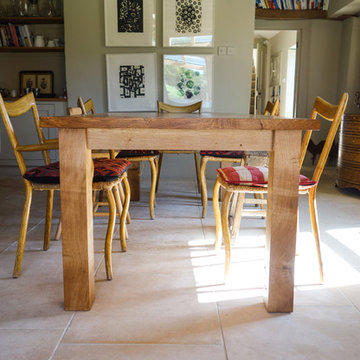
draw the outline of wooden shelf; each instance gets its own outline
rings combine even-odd
[[[47,98],[43,97],[39,97],[34,99],[36,100],[34,101],[39,102],[66,102],[67,100],[66,98],[60,97],[51,97]],[[19,97],[14,98],[10,97],[7,97],[3,99],[6,101],[14,101],[19,99]]]
[[[63,24],[64,22],[64,18],[62,17],[22,17],[18,16],[20,17],[0,17],[0,24],[5,24],[9,23],[16,24]]]
[[[12,46],[10,47],[0,47],[0,52],[16,52],[14,53],[21,52],[25,53],[40,52],[64,52],[64,47],[18,47]]]
[[[279,20],[314,19],[322,19],[327,18],[327,11],[321,10],[281,10],[267,9],[257,8],[255,14],[256,19],[272,19]]]

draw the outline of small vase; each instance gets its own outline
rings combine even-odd
[[[56,3],[56,1],[54,0],[46,0],[43,9],[42,13],[43,11],[44,16],[52,17],[57,16]]]
[[[17,0],[17,4],[18,14],[20,16],[27,16],[28,14],[28,0]]]
[[[29,0],[28,13],[29,16],[39,16],[39,11],[38,0]]]

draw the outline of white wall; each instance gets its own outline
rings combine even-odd
[[[341,45],[343,35],[342,30],[342,21],[315,19],[317,20],[285,20],[287,21],[256,20],[255,24],[255,28],[261,30],[297,30],[299,47],[298,50],[298,79],[297,104],[297,116],[306,117],[310,114],[316,96],[320,96],[333,103],[337,103],[340,99],[339,81],[339,77]],[[328,128],[325,124],[319,132],[314,132],[313,136],[315,140],[324,138]]]
[[[253,1],[223,0],[214,0],[215,24],[214,48],[207,49],[185,48],[162,48],[162,29],[162,0],[156,0],[157,8],[157,46],[153,48],[108,48],[104,46],[104,19],[103,0],[90,1],[84,0],[65,0],[64,5],[65,25],[66,77],[69,101],[69,106],[75,106],[77,97],[81,96],[86,99],[91,97],[94,101],[97,113],[107,111],[105,68],[105,53],[156,52],[158,61],[158,97],[162,99],[162,55],[166,53],[207,53],[214,54],[214,111],[248,113],[250,98],[252,50],[255,8]],[[162,171],[162,177],[191,177],[195,176],[192,156],[169,156],[164,159]],[[232,56],[217,56],[217,46],[233,47],[236,53]],[[215,177],[215,169],[219,164],[210,164],[208,172],[209,177]],[[145,166],[145,175],[149,174]]]
[[[296,31],[282,31],[278,34],[270,39],[270,43],[271,55],[281,54],[281,70],[280,79],[281,83],[280,102],[280,114],[285,115],[285,97],[287,89],[286,88],[287,67],[288,59],[288,51],[290,47],[296,44]]]
[[[360,91],[360,18],[356,17],[347,18],[343,23],[343,34],[341,44],[341,51],[339,77],[339,92],[348,91],[349,93],[349,100],[347,108],[347,113],[359,113],[360,109],[355,105],[355,97],[354,95],[356,91]]]

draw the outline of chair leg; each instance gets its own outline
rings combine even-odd
[[[163,153],[161,153],[159,154],[158,169],[157,173],[156,186],[156,190],[155,190],[157,193],[158,189],[159,181],[161,168],[162,164],[163,157]]]
[[[61,219],[60,217],[56,232],[55,236],[55,240],[59,240],[61,235],[62,230],[62,226]]]
[[[123,210],[121,215],[120,226],[120,237],[122,246],[122,250],[125,251],[127,250],[127,247],[125,239],[127,238],[127,233],[125,232],[126,228],[126,220],[130,202],[131,190],[129,182],[127,177],[123,178],[123,182],[125,189],[125,201],[123,206]]]
[[[238,193],[238,197],[237,198],[235,211],[233,219],[233,223],[231,231],[231,243],[234,244],[236,240],[239,230],[241,221],[243,205],[244,203],[245,193]]]
[[[207,197],[207,193],[206,174],[206,165],[208,161],[208,160],[204,155],[201,159],[200,175],[201,179],[201,189],[202,209],[202,218],[204,218],[206,217],[207,207],[207,201],[208,201]]]
[[[262,193],[259,194],[259,199],[264,200],[264,194]],[[264,204],[260,204],[261,211],[262,210],[264,210],[265,206],[264,208]]]
[[[201,182],[200,169],[200,165],[199,152],[195,152],[194,155],[195,167],[196,171],[197,187],[199,193],[201,193]]]
[[[115,224],[115,219],[116,213],[114,196],[113,195],[112,190],[106,190],[106,194],[109,205],[109,215],[108,224],[105,242],[105,263],[107,280],[112,280],[113,276],[112,269],[112,262],[111,258],[112,248],[112,242]]]
[[[97,201],[102,202],[103,202],[103,199],[104,191],[101,190],[99,193],[98,199],[100,199]]]
[[[322,283],[324,280],[323,266],[321,253],[320,242],[320,236],[318,224],[318,217],[316,203],[316,190],[314,191],[310,190],[309,193],[309,204],[311,223],[315,242],[317,253],[319,267],[320,279]]]
[[[219,249],[221,245],[221,218],[219,204],[219,197],[220,181],[216,180],[213,191],[213,203],[214,215],[215,219],[216,233],[215,250],[219,250]]]
[[[49,249],[50,243],[51,224],[52,218],[53,206],[54,190],[49,190],[47,196],[46,217],[45,228],[44,237],[43,250],[45,251]]]
[[[236,191],[233,195],[232,202],[231,200],[231,205],[229,215],[229,217],[234,217],[234,216],[236,209],[237,202],[239,193],[237,192]]]
[[[230,267],[231,259],[231,250],[230,235],[228,223],[228,216],[231,194],[232,196],[232,192],[228,191],[225,191],[225,193],[222,204],[221,213],[221,221],[223,238],[224,242],[225,252],[225,270],[224,274],[226,279],[228,275]]]
[[[119,191],[122,204],[124,204],[125,200],[125,196],[124,191],[121,183],[119,186]],[[126,216],[127,222],[127,224],[130,224],[131,222],[130,212],[128,210],[127,214],[127,218]]]
[[[119,216],[120,224],[120,232],[119,230],[120,235],[120,239],[121,247],[122,251],[126,251],[126,241],[128,237],[128,234],[126,226],[126,220],[124,225],[123,223],[122,225],[121,218],[122,220],[123,208],[123,204],[122,202],[119,194],[120,184],[119,184],[115,186],[114,185],[113,192],[114,196],[118,215]],[[125,226],[125,228],[122,227]]]
[[[154,160],[156,172],[156,179],[158,179],[158,172],[159,164],[158,157],[155,157]],[[154,207],[156,207],[156,185],[155,187],[154,202]]]
[[[20,276],[22,259],[25,245],[26,237],[27,230],[29,217],[32,198],[32,188],[31,183],[25,182],[25,199],[22,216],[19,238],[16,256],[13,273],[13,278],[17,278]]]
[[[154,159],[150,159],[149,161],[151,168],[151,186],[149,203],[150,211],[150,215],[151,219],[155,219],[154,206],[155,208],[155,198],[156,182],[158,174],[157,169],[156,163],[155,163]]]

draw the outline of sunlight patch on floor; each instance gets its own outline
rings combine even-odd
[[[234,300],[240,300],[248,298],[260,297],[264,295],[265,273],[264,269],[265,261],[265,234],[255,236],[245,230],[237,240],[236,244],[232,246],[232,260],[230,272],[225,283],[224,274],[225,251],[223,246],[217,253],[214,249],[213,243],[202,239],[193,240],[189,242],[190,252],[194,275],[197,287],[197,294],[199,303],[205,303]],[[360,284],[360,269],[353,266],[343,259],[339,253],[324,243],[321,244],[325,275],[325,282],[321,285],[318,267],[316,248],[312,232],[304,232],[298,234],[295,263],[295,286],[302,291],[310,291],[315,289]],[[357,256],[360,247],[354,248],[354,241],[349,241],[355,239],[360,240],[359,228],[329,230],[328,232],[339,241],[350,248]]]

